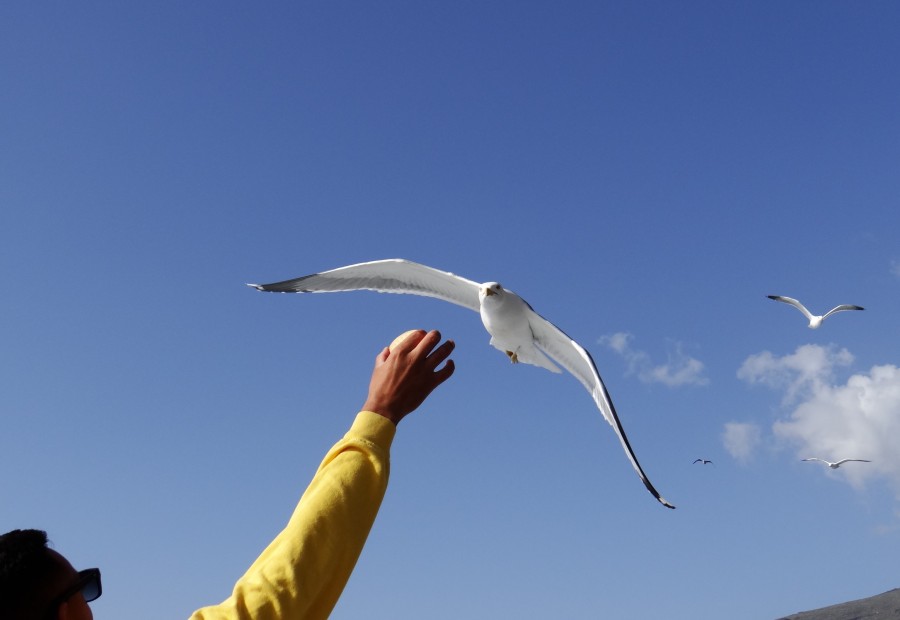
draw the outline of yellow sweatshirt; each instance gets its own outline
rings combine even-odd
[[[254,619],[259,620],[310,620],[327,618],[335,605],[358,559],[385,494],[389,473],[389,450],[396,431],[395,424],[374,412],[362,411],[357,416],[349,431],[327,454],[285,528],[269,545],[235,585],[232,595],[222,603],[195,611],[190,620]]]

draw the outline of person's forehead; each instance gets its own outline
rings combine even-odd
[[[78,573],[71,564],[63,555],[52,549],[47,548],[47,552],[59,568],[61,573],[65,575],[73,575]]]

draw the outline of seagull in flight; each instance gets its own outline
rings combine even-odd
[[[817,461],[821,462],[825,464],[832,469],[837,469],[843,464],[847,462],[870,462],[872,461],[861,459],[844,459],[837,462],[833,462],[813,457],[809,458],[802,459],[802,461]]]
[[[707,464],[715,464],[710,460],[708,460],[699,458],[692,462],[694,463],[692,464],[701,463],[704,465]]]
[[[538,314],[518,295],[495,282],[478,283],[445,271],[402,259],[387,259],[355,264],[271,284],[247,284],[261,291],[309,293],[367,290],[389,293],[403,293],[432,297],[456,304],[480,313],[482,323],[490,335],[490,344],[505,354],[511,362],[535,365],[555,373],[561,372],[556,363],[573,375],[588,391],[605,419],[614,429],[631,463],[648,491],[666,508],[675,508],[659,494],[643,471],[631,447],[608,392],[590,355],[584,348],[551,323]]]
[[[800,310],[808,320],[810,329],[815,329],[819,327],[826,318],[833,314],[841,311],[858,310],[864,310],[864,308],[857,305],[852,305],[844,304],[835,307],[823,315],[819,316],[813,314],[797,300],[789,297],[774,295],[767,295],[769,299],[789,304]]]

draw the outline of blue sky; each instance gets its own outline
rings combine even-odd
[[[896,588],[900,544],[900,367],[897,320],[900,303],[900,80],[893,61],[900,53],[900,7],[891,2],[617,3],[458,2],[316,3],[12,3],[0,7],[0,260],[5,288],[0,309],[3,371],[0,375],[0,530],[39,526],[77,567],[101,566],[105,587],[95,618],[174,619],[220,599],[287,519],[325,451],[343,434],[363,400],[375,354],[409,327],[436,328],[457,342],[456,375],[399,428],[387,500],[334,618],[772,618]],[[677,511],[662,509],[644,490],[611,431],[575,378],[511,364],[493,348],[475,313],[430,299],[361,292],[310,296],[267,295],[243,286],[393,256],[415,260],[480,281],[501,281],[592,352],[644,469]],[[866,306],[866,312],[837,314],[812,332],[798,311],[765,298],[769,293],[797,297],[818,314],[842,302]],[[800,458],[869,458],[834,471]]]

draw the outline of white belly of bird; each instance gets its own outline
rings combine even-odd
[[[517,354],[524,343],[531,347],[533,336],[528,321],[527,315],[524,311],[526,307],[520,299],[508,294],[501,300],[496,300],[490,297],[484,300],[480,309],[480,313],[483,325],[491,336],[491,345],[504,352],[509,351]]]

